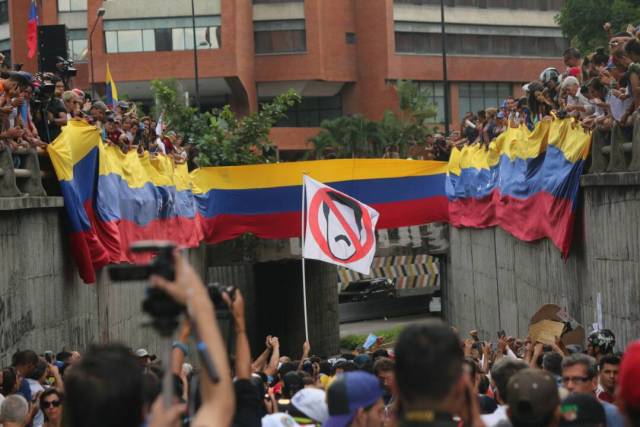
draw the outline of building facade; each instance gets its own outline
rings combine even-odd
[[[396,108],[398,102],[392,83],[400,78],[412,80],[429,89],[438,108],[437,122],[444,118],[444,91],[441,53],[440,0],[193,0],[201,103],[206,108],[228,104],[240,114],[258,110],[260,102],[274,97],[290,88],[302,95],[303,100],[271,134],[282,153],[292,155],[308,148],[308,139],[317,133],[322,120],[358,112],[371,119],[380,119],[386,110]],[[107,62],[121,94],[148,103],[153,103],[149,82],[154,79],[177,78],[186,96],[193,98],[195,90],[192,18],[192,1],[186,0],[37,0],[41,25],[66,24],[69,52],[77,64],[76,86],[88,88],[93,80],[98,93],[103,92]],[[537,77],[541,70],[549,66],[562,67],[561,54],[568,44],[554,20],[563,0],[444,0],[450,87],[450,118],[455,127],[464,113],[498,105],[506,95],[519,95],[521,85]],[[26,26],[30,2],[26,0],[0,0],[0,49],[29,71],[37,70],[37,61],[26,57]],[[98,8],[105,8],[104,17],[97,19]],[[94,78],[88,63],[90,55],[93,59]]]

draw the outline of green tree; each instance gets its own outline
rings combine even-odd
[[[598,47],[605,47],[607,43],[607,36],[602,27],[607,22],[612,23],[613,32],[624,31],[629,23],[635,25],[640,21],[640,0],[566,0],[560,12],[556,17],[557,22],[566,36],[570,38],[572,44],[585,54],[594,50]]]
[[[322,122],[320,134],[310,139],[314,146],[313,155],[317,158],[382,157],[386,147],[394,147],[398,149],[401,157],[406,157],[410,145],[424,142],[426,137],[434,131],[429,125],[429,120],[435,118],[437,111],[437,107],[430,102],[430,93],[413,82],[399,80],[395,86],[399,99],[400,115],[388,109],[380,121],[375,122],[367,119],[360,115],[344,116]]]
[[[280,95],[271,102],[262,104],[260,111],[238,118],[228,105],[217,111],[200,113],[197,109],[184,105],[179,98],[176,80],[162,81],[157,80],[152,82],[152,88],[157,100],[157,110],[164,112],[164,118],[169,126],[194,144],[197,150],[196,163],[199,167],[212,166],[224,166],[262,163],[276,161],[276,150],[269,137],[272,126],[285,115],[290,108],[300,102],[301,98],[292,90]]]

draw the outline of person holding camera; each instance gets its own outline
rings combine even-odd
[[[207,288],[193,268],[183,256],[176,250],[174,254],[175,270],[175,280],[172,282],[162,277],[153,274],[150,279],[152,285],[168,294],[179,304],[186,306],[189,317],[198,334],[198,338],[202,345],[206,347],[219,374],[219,382],[215,383],[205,373],[201,377],[200,389],[202,399],[202,403],[191,424],[195,426],[226,426],[231,424],[235,410],[235,396],[226,348],[216,317],[215,308],[209,296]],[[156,402],[151,415],[150,426],[154,426],[159,418],[167,420],[171,414],[171,409],[166,410]],[[244,315],[243,305],[241,312],[239,304],[235,309],[232,304],[232,312]],[[242,301],[240,296],[238,304]]]

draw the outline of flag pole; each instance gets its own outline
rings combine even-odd
[[[305,341],[309,342],[308,325],[307,307],[306,288],[306,273],[304,251],[305,227],[305,209],[306,211],[305,201],[306,191],[304,178],[307,175],[303,173],[302,192],[301,219],[301,252],[302,272],[303,294],[304,321],[305,331]]]

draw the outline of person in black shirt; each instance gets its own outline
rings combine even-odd
[[[46,132],[41,136],[45,142],[50,143],[54,141],[61,132],[61,128],[67,124],[67,110],[64,103],[61,98],[65,88],[62,80],[57,79],[55,81],[55,92],[47,107],[48,125],[48,135]]]

